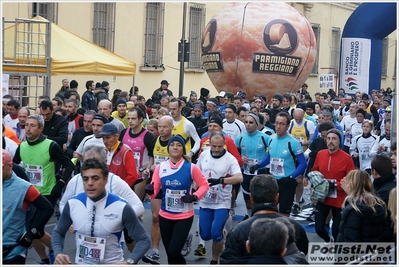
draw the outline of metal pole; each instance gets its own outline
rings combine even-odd
[[[186,22],[186,14],[187,4],[188,3],[184,2],[183,7],[183,20],[182,33],[182,37],[180,41],[181,45],[181,50],[180,67],[179,86],[179,96],[182,96],[183,94],[184,74],[184,63],[185,47],[186,39],[185,41]]]

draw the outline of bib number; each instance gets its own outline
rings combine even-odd
[[[29,178],[31,184],[35,186],[43,186],[43,167],[39,165],[25,165],[25,167],[26,173]]]
[[[78,264],[101,264],[104,258],[106,240],[105,238],[93,237],[84,236],[77,233],[78,237],[77,238],[77,249],[76,256]]]
[[[337,198],[337,183],[335,179],[327,179],[327,180],[329,184],[329,188],[328,192],[327,197],[333,198]]]
[[[211,202],[215,203],[217,200],[218,195],[216,190],[215,190],[211,188],[207,191],[207,192],[204,198],[206,200],[210,202]]]
[[[281,176],[285,177],[284,164],[284,159],[278,158],[271,158],[270,163],[270,173],[274,176]]]
[[[154,156],[154,163],[155,165],[159,165],[159,164],[168,160],[168,157],[166,156]]]
[[[166,189],[165,200],[166,204],[165,205],[167,211],[174,212],[187,212],[191,210],[193,210],[193,204],[191,203],[186,203],[181,200],[181,197],[186,194],[186,190],[174,190]]]
[[[249,158],[247,159],[247,163],[245,163],[243,167],[244,173],[244,174],[249,175],[257,175],[257,171],[256,169],[255,173],[251,174],[250,171],[250,167],[257,164],[259,161],[258,159],[254,159]]]

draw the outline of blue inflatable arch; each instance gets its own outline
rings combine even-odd
[[[382,2],[370,3],[361,3],[348,19],[344,27],[341,41],[340,80],[340,88],[344,88],[347,93],[351,94],[357,91],[366,92],[370,93],[372,89],[380,89],[381,82],[382,60],[382,40],[396,29],[397,9],[395,2],[386,3]]]

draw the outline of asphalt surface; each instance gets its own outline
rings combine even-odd
[[[190,232],[193,236],[191,248],[191,252],[185,257],[187,264],[192,265],[208,265],[212,258],[212,241],[206,241],[206,256],[204,257],[195,256],[193,253],[198,245],[197,226],[199,205],[195,205],[195,218]],[[314,231],[314,225],[306,220],[307,216],[311,213],[311,208],[309,204],[305,204],[301,213],[297,216],[291,216],[299,222],[304,227],[307,232],[308,238],[310,242],[324,242]],[[241,191],[236,201],[237,205],[235,209],[236,217],[233,222],[233,226],[243,219],[246,213],[246,210]],[[75,242],[74,235],[68,232],[66,236],[64,248],[64,253],[70,255],[72,261],[74,262],[76,248],[75,247]],[[143,218],[143,223],[146,230],[150,233],[151,223],[151,211],[149,202],[144,203],[146,209]],[[26,264],[33,265],[38,265],[40,258],[33,248],[29,250]],[[167,265],[167,257],[161,240],[160,245],[160,263]],[[56,224],[56,218],[51,218],[46,227],[46,231],[51,234]],[[125,259],[130,254],[126,247],[124,249]],[[152,265],[141,261],[139,264]]]

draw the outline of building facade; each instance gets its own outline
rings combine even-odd
[[[179,94],[180,63],[178,59],[178,45],[182,38],[184,2],[117,2],[110,3],[76,2],[43,3],[33,2],[2,2],[2,17],[8,21],[18,18],[31,18],[37,15],[44,17],[61,27],[87,40],[95,43],[123,57],[136,63],[136,77],[122,77],[97,75],[51,76],[51,96],[53,97],[61,86],[62,79],[77,80],[79,84],[78,91],[82,94],[86,90],[84,86],[87,80],[93,80],[97,82],[108,81],[111,87],[110,94],[115,89],[129,90],[133,85],[138,86],[140,94],[147,98],[151,97],[153,91],[160,87],[160,80],[168,80],[175,97]],[[334,68],[339,69],[340,41],[343,29],[348,18],[360,3],[348,2],[287,2],[307,18],[311,25],[317,39],[318,53],[316,63],[306,82],[312,95],[316,92],[326,90],[318,88],[318,74],[336,73]],[[201,39],[205,26],[214,15],[228,3],[226,2],[187,2],[184,39],[190,44],[189,61],[185,63],[184,74],[183,95],[188,96],[191,91],[196,91],[199,97],[200,87],[208,88],[213,96],[218,94],[202,65],[201,58]],[[395,31],[384,39],[381,87],[385,88],[389,87],[396,88],[396,69],[397,31]],[[32,100],[28,106],[35,106]]]

